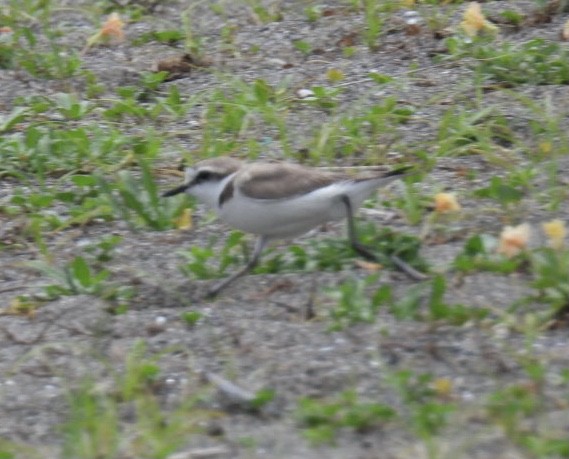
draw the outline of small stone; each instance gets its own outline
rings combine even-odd
[[[308,89],[299,89],[297,92],[297,96],[301,99],[306,99],[310,100],[314,98],[314,93],[312,90]]]

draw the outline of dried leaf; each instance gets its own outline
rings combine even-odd
[[[167,57],[157,62],[154,66],[152,70],[157,72],[164,71],[168,72],[168,76],[165,81],[170,81],[181,78],[190,73],[194,69],[201,67],[207,67],[212,64],[211,60],[206,58],[193,56],[191,53],[184,53],[186,54]]]
[[[358,259],[354,261],[354,263],[357,267],[365,270],[371,272],[376,272],[384,268],[381,264]]]
[[[352,32],[343,36],[336,42],[336,46],[337,46],[341,48],[351,47],[355,46],[357,42],[358,34],[357,32]]]
[[[28,300],[25,300],[20,297],[14,297],[10,302],[8,307],[2,312],[7,315],[12,315],[25,316],[29,318],[35,317],[36,313],[37,305],[32,302]]]

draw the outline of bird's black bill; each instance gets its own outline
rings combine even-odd
[[[183,193],[188,189],[188,185],[187,184],[183,184],[183,185],[177,187],[171,190],[167,191],[162,194],[162,197],[168,197]]]

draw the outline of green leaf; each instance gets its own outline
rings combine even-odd
[[[431,304],[437,304],[442,303],[444,294],[446,291],[446,281],[442,275],[436,275],[433,279],[431,285],[432,285],[431,298]]]
[[[4,117],[0,117],[0,133],[2,133],[10,130],[18,123],[23,120],[26,114],[30,110],[26,107],[15,107],[10,114]]]
[[[72,182],[76,185],[82,187],[86,187],[95,186],[97,182],[96,178],[90,175],[75,175],[71,177]]]
[[[261,408],[274,399],[276,392],[272,389],[262,389],[256,392],[255,397],[250,403],[252,408],[257,409]]]
[[[253,90],[258,101],[265,105],[269,102],[271,97],[273,93],[273,89],[263,80],[259,79],[254,82]]]
[[[150,201],[150,207],[157,210],[161,209],[162,205],[156,184],[151,172],[150,168],[146,161],[138,160],[142,170],[142,180],[143,186],[147,193],[148,197]]]
[[[368,77],[372,79],[378,84],[385,84],[390,82],[393,81],[393,77],[375,72],[370,72],[369,74],[368,72]]]
[[[476,235],[470,238],[469,238],[465,245],[464,250],[465,254],[471,257],[485,252],[484,244],[480,235]]]
[[[75,258],[72,262],[70,266],[72,273],[74,279],[78,280],[81,285],[85,288],[89,287],[94,284],[92,284],[91,272],[89,267],[87,263],[84,258],[79,256]]]

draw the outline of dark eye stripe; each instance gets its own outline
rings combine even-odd
[[[204,171],[199,171],[194,180],[195,183],[201,183],[205,181],[219,181],[223,179],[226,175],[227,174],[218,173],[206,170],[202,170]]]

